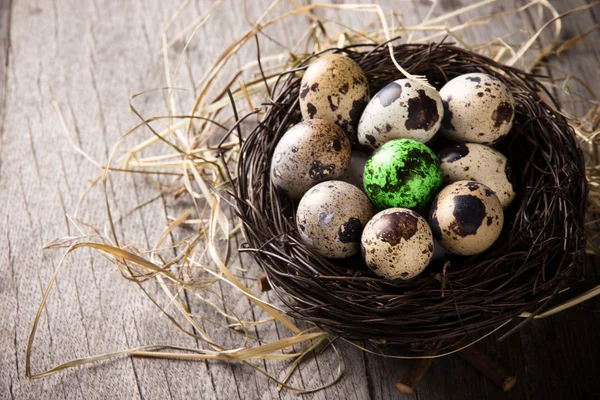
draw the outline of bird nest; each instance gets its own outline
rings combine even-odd
[[[451,256],[433,263],[419,276],[411,280],[386,280],[374,274],[359,256],[339,261],[326,259],[318,255],[302,242],[295,224],[295,203],[277,191],[270,182],[269,165],[276,144],[289,127],[301,120],[298,98],[302,73],[315,55],[279,77],[263,119],[245,141],[241,149],[237,174],[236,207],[247,242],[245,250],[252,252],[265,273],[270,284],[295,317],[310,321],[327,331],[349,340],[369,340],[381,343],[429,344],[495,328],[525,312],[537,315],[571,278],[581,274],[585,244],[584,227],[587,193],[583,154],[565,117],[560,113],[558,104],[536,76],[498,63],[481,55],[447,44],[402,44],[394,47],[395,58],[403,68],[411,74],[426,76],[430,84],[439,89],[449,80],[461,74],[479,72],[495,76],[509,87],[516,101],[515,119],[511,133],[496,146],[509,160],[518,189],[518,196],[505,212],[505,224],[501,236],[490,249],[479,255],[467,257]],[[386,43],[376,46],[363,45],[327,50],[345,53],[360,65],[368,78],[372,94],[390,82],[404,77],[392,62]]]

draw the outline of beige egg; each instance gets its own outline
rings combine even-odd
[[[376,148],[393,139],[408,138],[424,143],[429,141],[436,133],[440,127],[443,115],[443,107],[440,95],[435,89],[421,82],[407,79],[399,79],[387,85],[378,92],[368,104],[361,117],[358,128],[358,142],[365,146]]]
[[[456,77],[444,85],[440,92],[444,107],[444,115],[441,130],[444,135],[453,141],[489,144],[496,142],[510,132],[513,123],[515,107],[515,101],[508,87],[496,77],[481,73],[471,73]]]
[[[424,218],[412,210],[401,208],[390,208],[376,214],[366,225],[361,238],[361,251],[366,264],[377,274],[388,279],[397,279],[408,280],[420,274],[427,266],[431,259],[434,247],[431,229]]]
[[[344,174],[350,162],[351,156],[351,145],[344,132],[336,125],[323,120],[316,119],[301,122],[288,130],[279,141],[273,154],[270,172],[272,184],[280,191],[297,200],[310,188],[318,183],[328,180],[336,179]]]
[[[353,142],[356,137],[356,129],[362,112],[369,100],[369,90],[367,78],[358,64],[344,54],[327,53],[319,57],[309,65],[303,76],[300,89],[300,105],[303,119],[312,119],[316,118],[323,119],[336,124],[344,130]]]
[[[459,255],[472,255],[480,253],[488,249],[498,238],[502,230],[504,219],[503,208],[501,202],[492,190],[481,183],[473,181],[459,181],[446,186],[438,195],[432,204],[429,221],[434,237],[446,250]]]
[[[495,149],[482,144],[465,143],[467,144],[458,144],[444,149],[439,152],[438,156],[445,184],[462,180],[470,180],[480,182],[492,189],[498,197],[504,208],[508,207],[512,202],[516,195],[515,187],[512,181],[512,173],[510,165],[506,157]]]
[[[365,194],[358,188],[348,183],[341,181],[327,181],[314,186],[303,196],[298,206],[296,214],[297,229],[304,243],[323,256],[331,258],[344,258],[359,253],[361,234],[365,225],[373,215],[372,206]]]

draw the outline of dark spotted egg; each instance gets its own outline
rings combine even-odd
[[[362,112],[369,100],[369,88],[367,78],[358,64],[344,54],[337,54],[329,53],[319,57],[309,65],[303,76],[300,89],[300,105],[303,119],[312,119],[316,118],[323,119],[336,124],[343,129],[354,142],[356,137],[356,129]]]
[[[488,249],[498,238],[502,230],[504,219],[503,208],[501,202],[492,190],[479,182],[471,181],[459,181],[446,186],[438,195],[432,205],[430,213],[430,223],[433,234],[443,247],[454,254],[463,255],[472,255],[480,253]]]
[[[337,178],[343,175],[350,162],[351,156],[351,145],[344,132],[336,125],[323,120],[316,119],[301,122],[290,129],[285,133],[278,143],[273,154],[270,171],[272,184],[280,191],[297,200],[310,188],[320,182]]]
[[[302,198],[298,206],[296,214],[297,228],[304,243],[323,256],[331,258],[345,258],[358,253],[363,229],[373,214],[372,207],[366,195],[358,188],[348,183],[341,181],[327,181],[319,184],[310,189]]]
[[[361,144],[372,148],[376,148],[393,139],[407,138],[424,143],[429,141],[433,137],[440,127],[443,115],[443,107],[440,95],[434,88],[428,86],[421,82],[407,79],[399,79],[387,85],[378,92],[369,103],[363,113],[358,126],[358,140]]]
[[[516,194],[515,188],[512,182],[512,177],[511,168],[506,157],[496,150],[485,145],[469,143],[459,144],[441,150],[438,155],[445,185],[446,184],[462,180],[470,180],[480,182],[492,189],[498,197],[504,208],[508,207],[513,200]]]
[[[413,278],[422,272],[430,262],[434,248],[432,233],[425,219],[414,211],[403,208],[389,208],[375,215],[368,223],[363,232],[361,240],[361,249],[363,257],[369,268],[379,275],[388,279],[400,279],[405,280]]]
[[[444,85],[440,92],[444,107],[444,116],[441,129],[442,133],[450,139],[457,142],[465,142],[489,144],[497,141],[506,135],[510,130],[513,123],[515,107],[515,101],[508,87],[496,77],[481,73],[471,73],[456,77]]]

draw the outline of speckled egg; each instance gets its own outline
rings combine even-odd
[[[512,180],[511,168],[506,157],[495,149],[484,145],[478,144],[467,143],[465,144],[458,144],[444,149],[439,152],[438,156],[445,184],[462,180],[470,180],[480,182],[492,189],[498,197],[504,208],[508,207],[514,199],[516,192]]]
[[[395,207],[417,209],[421,210],[432,200],[442,183],[442,176],[438,159],[430,149],[422,143],[409,139],[394,139],[384,144],[374,152],[365,165],[364,176],[364,189],[369,198],[376,207],[381,209]]]
[[[375,148],[380,146],[390,140],[400,138],[409,138],[423,143],[427,142],[433,137],[440,127],[443,114],[443,107],[440,95],[434,88],[428,86],[421,82],[407,79],[399,79],[389,84],[379,91],[368,104],[363,113],[358,126],[358,141],[363,145]]]
[[[361,189],[363,188],[363,181],[364,167],[370,155],[361,151],[353,150],[350,163],[344,174],[340,179],[351,184],[356,186]]]
[[[273,154],[270,172],[272,184],[281,192],[285,193],[293,199],[298,199],[310,188],[320,182],[337,178],[344,174],[350,162],[351,154],[351,145],[344,132],[336,125],[323,120],[314,119],[302,122],[294,126],[285,133],[278,143]]]
[[[361,238],[361,250],[366,263],[375,273],[388,279],[397,279],[408,280],[420,274],[429,264],[434,248],[431,230],[425,219],[415,212],[404,208],[391,208],[376,214],[366,225]]]
[[[345,258],[358,253],[363,228],[373,215],[372,207],[366,195],[358,188],[348,183],[341,181],[327,181],[319,184],[310,189],[302,198],[298,206],[296,216],[297,227],[303,241],[321,255],[331,258]]]
[[[496,77],[481,73],[471,73],[456,77],[444,85],[440,92],[444,107],[444,116],[441,129],[442,133],[450,139],[457,142],[467,142],[489,144],[496,142],[510,132],[513,123],[515,106],[514,98],[508,88]]]
[[[300,105],[303,118],[308,119],[320,118],[336,124],[344,130],[354,142],[356,135],[356,129],[362,112],[370,99],[368,82],[364,73],[358,64],[344,54],[337,54],[329,53],[319,57],[310,64],[303,76],[300,89]]]
[[[479,182],[471,181],[459,181],[446,186],[438,195],[432,205],[430,213],[430,223],[433,234],[443,247],[454,254],[463,255],[472,255],[480,253],[486,250],[496,241],[500,234],[503,226],[504,216],[501,202],[492,190]]]

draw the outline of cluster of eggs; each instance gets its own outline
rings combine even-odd
[[[482,253],[499,238],[504,222],[504,209],[509,206],[516,194],[507,158],[491,146],[509,133],[513,123],[515,102],[508,88],[496,77],[481,73],[464,74],[451,80],[438,91],[420,80],[399,79],[383,87],[371,100],[368,79],[357,63],[343,54],[326,54],[312,62],[302,78],[299,100],[303,121],[292,127],[282,136],[273,153],[270,172],[273,187],[298,202],[296,214],[297,228],[304,243],[324,257],[341,259],[361,252],[367,266],[380,276],[390,279],[410,279],[424,271],[436,253],[450,253],[463,256]],[[438,132],[456,144],[435,153],[428,145]]]

